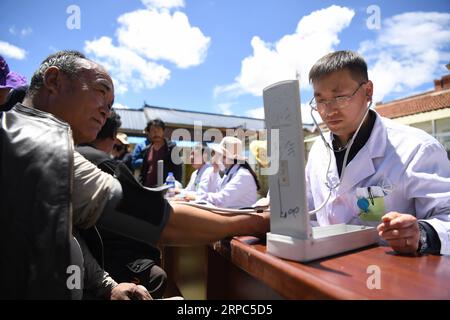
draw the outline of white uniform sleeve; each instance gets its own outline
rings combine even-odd
[[[213,193],[208,193],[200,195],[200,200],[204,200],[215,206],[225,208],[234,208],[249,207],[253,205],[256,201],[257,194],[256,185],[253,177],[248,170],[240,168],[227,184],[221,188],[220,191]]]
[[[441,145],[437,142],[423,145],[409,164],[405,173],[408,182],[405,185],[404,193],[406,198],[414,199],[416,213],[416,217],[429,223],[435,230],[439,236],[441,243],[441,254],[450,255],[450,162],[445,151]]]
[[[190,179],[187,185],[184,189],[184,191],[195,191],[195,180],[197,176],[198,172],[198,170],[196,170],[191,174]]]
[[[209,166],[211,167],[206,168],[203,173],[200,179],[200,181],[198,187],[197,194],[203,194],[211,192],[214,193],[218,191],[219,191],[220,182],[221,180],[220,176],[218,172],[214,172],[214,170],[213,166]]]

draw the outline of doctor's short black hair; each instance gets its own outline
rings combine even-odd
[[[359,54],[355,52],[349,50],[339,51],[330,53],[321,58],[314,64],[309,73],[309,80],[311,84],[316,80],[331,73],[345,69],[348,69],[355,80],[360,83],[367,82],[368,78],[367,65],[363,57]]]

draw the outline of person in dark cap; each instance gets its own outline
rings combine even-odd
[[[0,111],[7,111],[11,109],[15,104],[22,101],[25,96],[28,87],[26,78],[18,73],[10,71],[9,67],[7,63],[4,58],[0,54]]]

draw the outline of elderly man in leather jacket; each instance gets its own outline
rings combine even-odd
[[[101,171],[74,150],[74,145],[93,141],[109,114],[114,98],[113,82],[104,68],[75,51],[62,51],[54,54],[45,59],[33,76],[28,92],[22,104],[18,104],[11,110],[1,114],[0,139],[0,187],[2,195],[0,206],[0,298],[74,299],[74,289],[79,281],[72,281],[78,273],[73,257],[74,247],[71,243],[73,227],[86,228],[93,226],[97,221],[105,228],[145,243],[175,245],[203,244],[229,236],[249,234],[262,234],[269,230],[269,215],[222,215],[182,205],[169,205],[159,193],[142,187],[119,166],[114,177]],[[136,292],[136,287],[126,288],[126,295],[133,297]]]

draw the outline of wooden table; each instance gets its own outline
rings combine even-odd
[[[257,238],[249,237],[237,237],[230,240],[218,242],[208,248],[207,299],[450,299],[450,257],[428,255],[416,257],[397,255],[391,248],[374,246],[307,263],[302,263],[280,259],[267,253],[265,243]],[[367,283],[373,284],[374,269],[380,271],[380,288],[369,289]]]

